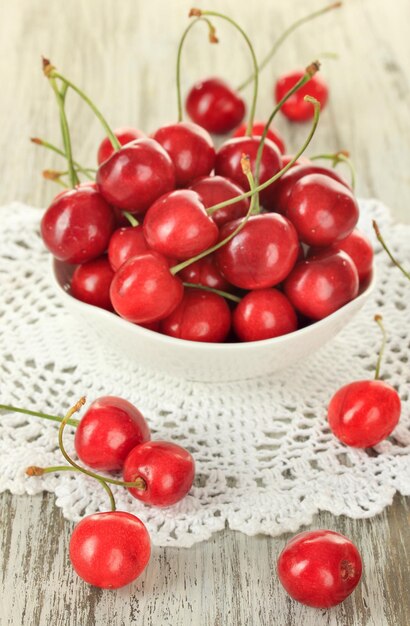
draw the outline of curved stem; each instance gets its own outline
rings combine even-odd
[[[253,191],[251,190],[242,194],[208,208],[207,211],[208,215],[211,215],[219,209],[237,202],[243,199],[251,197],[254,193],[259,192],[264,189],[277,180],[286,172],[289,170],[306,149],[315,133],[319,121],[320,113],[320,103],[315,99],[310,96],[305,96],[304,100],[310,103],[314,106],[314,116],[312,126],[308,135],[303,145],[293,157],[289,163],[273,176],[269,179],[256,187]]]
[[[377,223],[374,219],[372,222],[373,228],[375,232],[377,238],[395,266],[399,269],[408,280],[410,280],[410,273],[403,268],[402,266],[393,255],[388,247],[381,234]]]
[[[351,187],[354,192],[356,184],[356,174],[354,166],[352,161],[346,151],[340,151],[332,154],[321,154],[310,157],[311,161],[322,159],[327,159],[332,161],[332,167],[336,167],[340,163],[345,163],[348,167],[350,171],[351,177]]]
[[[256,57],[253,46],[246,32],[240,27],[238,23],[228,16],[215,11],[203,11],[199,9],[192,9],[190,15],[206,15],[220,18],[230,23],[242,36],[245,40],[251,54],[254,70],[252,78],[254,84],[254,88],[252,102],[248,122],[246,134],[247,136],[251,135],[255,115],[258,92],[259,79],[258,75],[259,71]]]
[[[132,227],[135,227],[139,225],[139,223],[138,221],[132,214],[125,210],[123,210],[122,213],[127,220],[128,220]]]
[[[11,412],[15,412],[37,417],[61,423],[64,418],[58,416],[47,414],[40,412],[33,411],[26,409],[9,405],[0,404],[0,409],[6,410]],[[66,423],[72,426],[77,427],[80,421],[76,419],[68,419]]]
[[[70,183],[72,188],[79,184],[79,180],[76,172],[74,166],[72,152],[71,140],[68,123],[65,111],[65,93],[63,97],[58,88],[55,78],[51,75],[47,75],[50,83],[55,94],[60,114],[60,119],[61,129],[65,151],[68,167]]]
[[[65,152],[49,142],[48,142],[36,137],[30,139],[31,142],[37,145],[43,146],[43,147],[48,149],[65,158],[67,158]],[[90,176],[89,172],[96,173],[97,170],[93,168],[84,167],[80,164],[77,161],[73,160],[73,164],[77,170],[85,175],[89,180],[93,180],[93,176]]]
[[[383,323],[382,319],[383,319],[381,315],[375,315],[374,320],[378,325],[381,330],[382,334],[382,342],[379,353],[376,365],[375,374],[375,380],[379,380],[380,372],[381,363],[386,344],[387,337],[385,329]]]
[[[259,64],[258,70],[260,73],[273,57],[279,48],[289,35],[302,25],[332,10],[341,6],[343,2],[334,2],[332,5],[328,5],[297,20],[287,28],[275,42],[271,49]],[[237,88],[238,91],[242,91],[246,87],[254,80],[254,74],[252,74],[242,83]]]
[[[238,303],[242,300],[239,297],[224,291],[217,289],[204,285],[193,283],[184,282],[183,285],[185,287],[198,289],[214,293],[234,302]]]

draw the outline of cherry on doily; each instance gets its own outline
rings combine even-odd
[[[74,272],[71,281],[70,292],[75,298],[88,304],[112,311],[113,309],[109,295],[110,287],[114,274],[114,272],[106,256],[103,256],[87,262],[77,267]]]

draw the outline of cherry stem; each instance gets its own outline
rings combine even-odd
[[[383,323],[383,319],[381,315],[377,314],[374,318],[374,320],[378,325],[381,330],[382,334],[382,342],[379,353],[376,365],[375,374],[375,380],[378,380],[380,376],[380,371],[381,363],[386,344],[387,336]]]
[[[54,182],[65,188],[70,188],[68,184],[66,184],[62,179],[61,181],[61,176],[65,175],[69,172],[61,172],[54,170],[43,170],[42,175],[44,179]]]
[[[336,167],[340,163],[345,163],[348,167],[350,171],[351,177],[351,187],[354,192],[356,184],[356,175],[355,168],[352,161],[349,157],[349,153],[344,150],[331,154],[319,154],[309,158],[313,161],[320,159],[326,159],[332,161],[332,167]]]
[[[135,227],[139,225],[139,223],[137,219],[130,213],[127,211],[123,210],[122,213],[127,220],[128,220],[132,227]]]
[[[380,232],[377,222],[374,219],[372,222],[373,228],[375,232],[377,238],[395,266],[401,271],[408,280],[410,280],[410,273],[404,269],[397,259],[393,255],[387,245],[385,241]]]
[[[69,455],[66,450],[63,441],[63,437],[64,429],[69,419],[74,412],[78,411],[85,402],[85,397],[82,397],[68,412],[61,422],[58,435],[58,441],[61,452],[69,464],[78,471],[79,471],[97,480],[116,485],[135,488],[140,490],[144,490],[147,488],[145,480],[141,477],[137,477],[135,481],[131,482],[126,482],[119,480],[106,477],[86,469],[77,464]]]
[[[214,293],[234,302],[238,304],[241,300],[241,298],[227,292],[204,285],[193,283],[183,282],[184,287],[199,289],[213,293]]]
[[[305,96],[304,100],[312,104],[314,108],[314,114],[312,126],[308,135],[304,143],[297,153],[293,157],[286,166],[265,182],[259,185],[254,189],[208,208],[207,211],[208,215],[211,215],[218,210],[224,207],[235,203],[239,201],[250,197],[266,188],[281,177],[285,173],[289,170],[306,149],[315,133],[319,121],[320,113],[320,103],[314,98],[310,96]]]
[[[49,142],[43,140],[39,138],[35,137],[36,138],[30,138],[31,143],[42,146],[54,152],[65,158],[67,158],[65,152]],[[81,165],[77,161],[73,160],[73,164],[77,170],[85,175],[89,180],[93,180],[93,177],[88,173],[96,173],[96,170],[93,168],[86,168]]]
[[[189,32],[195,25],[199,21],[203,21],[207,23],[209,30],[209,41],[212,43],[218,43],[218,40],[215,33],[216,33],[215,29],[211,22],[207,18],[203,18],[199,16],[199,17],[189,24],[185,30],[182,36],[178,47],[176,67],[176,80],[177,98],[178,118],[178,122],[181,122],[183,119],[183,110],[181,86],[181,59],[183,46],[186,38]]]
[[[47,77],[51,79],[58,78],[68,87],[72,89],[85,101],[99,120],[103,127],[115,151],[117,151],[122,147],[118,139],[115,135],[102,114],[92,101],[82,90],[61,74],[56,69],[46,58],[43,62],[44,64],[44,72]]]
[[[300,26],[338,7],[342,6],[342,2],[335,2],[332,4],[328,5],[297,20],[287,28],[275,42],[271,49],[263,59],[259,65],[258,72],[261,72],[273,57],[282,44],[287,38],[291,34]],[[251,83],[254,78],[254,74],[251,74],[242,84],[237,87],[237,91],[241,91]]]
[[[32,416],[39,417],[43,419],[54,421],[61,423],[64,418],[57,416],[34,411],[18,407],[7,405],[0,404],[0,409],[12,412],[15,412],[25,414]],[[66,423],[72,426],[77,427],[80,421],[76,419],[69,419]]]
[[[214,252],[227,243],[240,232],[249,219],[253,211],[255,203],[257,200],[257,194],[255,194],[255,184],[250,165],[250,159],[248,155],[242,154],[241,163],[243,173],[246,175],[250,186],[250,193],[253,194],[247,213],[244,218],[233,232],[221,241],[192,258],[182,262],[170,269],[171,274],[175,275],[178,272],[195,262]]]
[[[213,11],[203,11],[200,9],[192,9],[190,13],[191,16],[201,16],[206,15],[220,18],[230,23],[243,37],[249,49],[251,55],[254,68],[253,75],[251,79],[254,83],[254,89],[246,133],[247,136],[251,136],[255,113],[258,94],[259,74],[258,64],[253,46],[248,36],[235,20],[221,13]]]

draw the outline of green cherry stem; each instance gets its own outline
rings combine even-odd
[[[257,99],[258,96],[259,74],[258,64],[253,46],[246,32],[241,28],[237,22],[228,16],[218,12],[208,10],[204,11],[200,9],[195,8],[190,11],[190,16],[210,16],[222,19],[230,23],[242,36],[245,40],[250,52],[254,69],[251,80],[254,84],[254,88],[252,102],[250,110],[246,135],[249,136],[251,135],[255,115]]]
[[[61,176],[67,175],[69,173],[67,172],[61,172],[54,170],[43,170],[42,175],[44,179],[51,181],[57,184],[58,184],[66,189],[70,188],[71,187],[67,184],[62,180],[61,181]]]
[[[66,154],[65,152],[49,142],[48,142],[36,137],[30,138],[30,140],[33,144],[41,146],[54,152],[58,154],[64,158],[66,158]],[[90,175],[91,172],[95,174],[97,170],[93,168],[84,167],[73,159],[73,163],[76,169],[77,170],[85,175],[89,180],[93,180],[93,176]]]
[[[381,233],[377,223],[374,219],[372,223],[376,236],[378,240],[390,258],[393,263],[403,274],[410,281],[410,273],[404,269],[402,265],[397,260],[393,255],[387,245]]]
[[[258,71],[261,72],[270,61],[283,43],[288,37],[291,34],[301,26],[306,23],[338,7],[342,6],[342,2],[335,2],[329,5],[328,5],[297,20],[287,28],[275,42],[271,49],[259,64]],[[252,74],[240,85],[237,87],[237,91],[241,91],[249,85],[254,80],[254,74]]]
[[[322,159],[332,160],[332,167],[336,167],[340,163],[345,163],[350,170],[351,180],[351,187],[354,192],[356,184],[356,175],[355,168],[352,161],[349,157],[349,153],[343,150],[336,153],[330,154],[324,154],[314,155],[313,157],[309,157],[311,161]]]
[[[122,213],[127,220],[128,220],[132,227],[135,227],[139,225],[139,223],[137,219],[130,213],[127,211],[123,210]]]
[[[382,334],[382,342],[379,353],[376,365],[375,374],[375,380],[378,380],[380,376],[380,371],[381,363],[386,344],[387,337],[383,322],[383,319],[381,315],[378,314],[374,316],[374,320],[378,325],[381,330]]]
[[[43,419],[49,420],[61,423],[64,418],[58,416],[47,414],[18,407],[7,405],[0,404],[0,409],[7,411],[20,413],[32,416],[39,417]],[[72,426],[77,427],[80,421],[76,419],[68,419],[66,423]]]
[[[234,302],[239,303],[242,299],[239,297],[224,291],[200,284],[184,282],[183,285],[185,287],[198,289],[209,292],[214,293]]]
[[[178,118],[178,122],[183,121],[183,106],[182,102],[181,79],[181,62],[182,50],[187,36],[191,29],[196,25],[198,21],[203,21],[207,23],[209,30],[209,39],[210,43],[218,43],[215,29],[211,22],[206,18],[198,17],[188,25],[181,38],[178,48],[176,66],[176,80],[177,100]]]
[[[44,60],[44,71],[47,77],[51,79],[57,79],[61,80],[63,84],[67,85],[81,97],[91,109],[102,125],[115,151],[120,150],[121,145],[118,139],[115,135],[102,114],[89,97],[78,87],[64,76],[58,72],[54,66],[47,60]]]

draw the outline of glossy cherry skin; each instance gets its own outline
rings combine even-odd
[[[145,213],[151,204],[163,194],[168,192],[175,188],[175,172],[173,163],[168,154],[159,143],[150,138],[141,138],[130,143],[123,147],[101,164],[97,172],[96,180],[99,190],[107,202],[121,209],[127,210],[133,213]]]
[[[284,140],[278,130],[271,125],[267,133],[266,137],[275,143],[282,154],[286,151]],[[254,122],[252,127],[251,136],[262,136],[265,126],[265,122]],[[241,137],[247,135],[247,124],[243,123],[237,128],[233,134],[233,137]]]
[[[145,133],[137,129],[130,127],[123,127],[114,130],[114,134],[117,138],[121,145],[125,145],[137,139],[145,137]],[[109,158],[115,151],[108,137],[105,137],[100,144],[97,154],[97,161],[99,165]]]
[[[233,285],[247,290],[268,288],[278,284],[288,276],[296,262],[299,250],[299,244],[296,232],[291,223],[285,217],[275,214],[261,214],[250,218],[241,231],[226,244],[214,253],[217,264],[223,276]],[[241,220],[237,220],[222,227],[220,234],[220,241],[226,237],[236,229]]]
[[[257,341],[280,336],[297,330],[297,318],[295,310],[286,297],[279,291],[275,289],[263,289],[251,291],[244,296],[233,312],[233,327],[236,335],[242,341]]]
[[[285,214],[294,226],[301,241],[309,246],[327,247],[347,237],[353,230],[357,223],[359,216],[359,207],[351,191],[343,185],[327,176],[320,174],[310,174],[299,179],[294,186],[289,197]]]
[[[123,481],[128,482],[134,482],[141,477],[145,483],[146,489],[128,488],[131,495],[145,503],[160,507],[168,507],[180,501],[190,491],[195,475],[195,464],[192,455],[184,448],[174,443],[162,441],[151,441],[135,447],[129,454],[124,464],[123,471]]]
[[[344,386],[335,393],[330,402],[328,409],[328,422],[333,433],[340,441],[352,447],[365,448],[374,446],[388,437],[397,425],[400,417],[401,409],[400,397],[394,388],[381,380],[364,380],[353,382]]]
[[[150,248],[166,256],[183,260],[191,258],[215,244],[218,238],[218,228],[212,218],[208,216],[198,194],[191,190],[177,190],[162,196],[151,206],[146,214],[143,225],[144,236]]]
[[[305,96],[309,95],[318,100],[321,106],[321,112],[327,104],[328,96],[328,88],[325,82],[321,76],[316,74],[302,87],[287,100],[283,105],[280,110],[290,121],[297,122],[304,122],[313,118],[314,112],[314,107],[308,102],[303,101]],[[282,76],[276,81],[274,96],[277,104],[301,78],[305,74],[304,70],[289,73]]]
[[[106,256],[103,256],[85,263],[77,267],[74,272],[72,277],[70,289],[71,295],[77,299],[91,305],[111,311],[113,310],[109,294],[111,284],[114,274],[114,272]]]
[[[118,229],[112,234],[108,248],[108,257],[112,268],[115,272],[127,259],[145,252],[150,249],[144,237],[142,225],[131,227],[126,227]]]
[[[229,178],[246,190],[249,191],[249,184],[245,175],[242,171],[241,162],[242,155],[245,154],[249,156],[253,174],[255,174],[255,163],[260,141],[260,137],[236,137],[228,140],[221,146],[217,153],[215,168],[215,174]],[[264,183],[280,170],[282,166],[281,156],[276,144],[267,139],[264,144],[259,173],[259,180],[260,184]],[[269,185],[266,189],[260,192],[260,200],[264,206],[270,204],[270,195],[272,192],[272,185]]]
[[[215,149],[211,138],[208,132],[199,125],[188,122],[179,122],[179,123],[163,126],[154,133],[153,137],[168,153],[175,167],[176,187],[187,187],[197,178],[208,175],[213,170],[215,162]]]
[[[306,157],[305,158],[302,154],[294,163],[291,167],[294,167],[300,165],[308,165],[312,164],[312,161]],[[282,167],[285,167],[294,157],[294,155],[288,154],[282,154]]]
[[[183,295],[183,286],[181,280],[170,273],[167,259],[153,250],[129,259],[118,269],[111,284],[110,296],[114,309],[121,317],[138,324],[144,324],[158,321],[170,315],[182,299]]]
[[[203,285],[206,286],[224,291],[229,291],[231,287],[222,275],[216,265],[215,257],[211,254],[191,264],[179,272],[178,275],[184,282]]]
[[[266,209],[285,214],[288,207],[289,199],[293,189],[298,180],[305,176],[312,174],[318,174],[325,175],[346,186],[346,188],[350,189],[349,185],[339,175],[335,170],[307,163],[302,163],[293,166],[278,179],[272,186],[272,191],[270,197],[270,204],[265,206]]]
[[[212,78],[196,83],[189,93],[186,100],[186,109],[188,114],[193,121],[207,130],[208,132],[216,134],[225,134],[230,132],[240,124],[245,114],[246,110],[245,102],[240,95],[236,92],[225,82],[218,78]]]
[[[295,600],[307,606],[319,608],[329,608],[343,602],[353,591],[359,582],[362,574],[362,562],[360,554],[355,545],[346,537],[336,532],[328,530],[315,530],[300,533],[293,537],[285,547],[278,558],[277,569],[279,580],[289,595]]]
[[[126,400],[113,396],[104,396],[94,401],[85,413],[76,429],[74,442],[77,455],[85,464],[94,469],[105,471],[113,471],[122,469],[125,459],[130,451],[137,445],[150,440],[150,430],[143,416],[135,406]]]
[[[44,214],[41,223],[41,233],[45,246],[57,259],[73,264],[83,263],[101,256],[106,251],[111,234],[114,230],[115,220],[112,210],[100,193],[90,186],[82,186],[64,192],[57,197],[48,208]]]
[[[197,192],[206,209],[230,199],[242,195],[244,192],[243,188],[227,178],[216,175],[214,176],[204,177],[197,180],[190,186],[190,189]],[[249,199],[245,198],[230,205],[223,207],[212,213],[212,220],[219,226],[238,218],[246,215],[249,207]]]
[[[144,570],[149,562],[151,550],[149,533],[141,520],[132,514],[120,511],[111,511],[87,516],[76,525],[70,539],[69,552],[71,563],[76,573],[86,582],[94,586],[106,589],[114,589],[127,585],[136,579]]]
[[[215,343],[222,343],[228,335],[231,325],[231,312],[223,296],[193,288],[186,289],[182,301],[169,317],[162,320],[160,327],[161,333],[177,338],[192,341]]]
[[[296,310],[310,319],[319,320],[331,314],[356,297],[359,289],[359,282],[357,270],[353,262],[348,255],[340,251],[327,255],[323,255],[319,258],[309,259],[298,263],[285,281],[284,286],[284,292]]]
[[[366,282],[370,277],[372,272],[374,255],[372,245],[370,241],[363,233],[356,229],[355,228],[348,237],[330,246],[329,251],[341,250],[347,253],[353,261],[357,269],[360,283]],[[312,257],[322,250],[319,248],[311,248],[308,253],[308,257]]]

